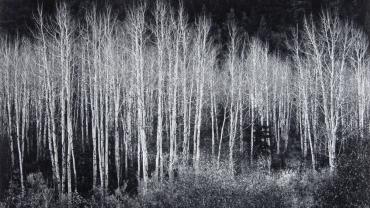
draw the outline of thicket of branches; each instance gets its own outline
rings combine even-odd
[[[104,13],[97,13],[93,7],[82,22],[75,22],[70,16],[66,5],[60,5],[54,18],[46,18],[40,10],[36,19],[38,27],[34,40],[22,39],[10,41],[3,36],[0,47],[0,136],[8,142],[12,170],[17,170],[13,178],[19,178],[21,188],[24,193],[25,163],[46,160],[52,173],[53,184],[58,192],[72,194],[88,178],[90,188],[100,187],[104,190],[121,187],[130,175],[137,174],[144,194],[149,180],[161,182],[165,180],[173,181],[179,164],[192,166],[197,174],[201,160],[209,153],[216,164],[223,160],[228,160],[230,174],[234,175],[240,163],[235,157],[245,157],[252,165],[256,156],[254,128],[264,125],[271,126],[274,137],[266,141],[276,154],[287,153],[292,129],[299,133],[303,158],[309,157],[314,171],[318,157],[328,158],[330,170],[335,172],[339,148],[345,148],[349,138],[359,138],[357,142],[365,142],[369,132],[369,71],[368,42],[363,32],[351,23],[342,21],[334,15],[323,12],[319,23],[308,18],[289,43],[291,53],[286,57],[270,52],[268,45],[256,39],[247,39],[241,30],[232,22],[228,23],[229,37],[226,45],[219,45],[211,33],[212,21],[205,16],[198,17],[196,24],[190,24],[182,7],[176,11],[158,1],[155,11],[147,11],[143,4],[129,10],[125,21],[119,22],[109,10]]]

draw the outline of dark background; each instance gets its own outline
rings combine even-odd
[[[304,16],[312,15],[317,18],[322,10],[328,9],[339,14],[342,18],[353,20],[370,35],[370,0],[182,0],[191,21],[199,14],[204,13],[212,17],[215,24],[214,31],[223,34],[226,29],[225,22],[228,20],[236,20],[239,26],[244,28],[251,37],[257,35],[262,39],[269,42],[273,49],[278,48],[282,49],[287,36],[286,35],[300,24]],[[51,15],[55,12],[55,6],[57,2],[67,2],[70,7],[72,15],[78,18],[83,16],[84,10],[92,4],[97,4],[99,8],[105,8],[106,5],[110,5],[118,16],[119,19],[124,19],[125,11],[136,0],[39,0],[0,0],[0,28],[2,32],[9,34],[13,37],[16,35],[30,35],[31,31],[34,27],[34,17],[36,13],[38,5],[42,5],[44,13]],[[177,5],[178,0],[165,0],[173,5]],[[153,3],[156,1],[152,0],[147,2]]]
[[[211,16],[216,26],[215,31],[222,33],[226,30],[225,21],[232,19],[237,20],[239,26],[243,27],[251,36],[257,35],[262,39],[268,41],[273,48],[282,48],[286,39],[286,35],[300,24],[304,16],[312,15],[317,18],[323,9],[328,9],[337,13],[343,18],[348,19],[352,19],[370,35],[370,0],[182,0],[191,20],[200,13],[205,13]],[[33,18],[36,13],[38,5],[42,5],[46,14],[53,14],[55,11],[55,6],[57,2],[67,2],[70,7],[72,14],[76,17],[83,17],[84,9],[89,7],[93,3],[98,5],[98,8],[104,8],[104,6],[110,4],[119,19],[124,19],[125,9],[138,0],[37,0],[0,0],[0,27],[2,32],[9,34],[13,37],[18,34],[25,35],[31,35],[30,30],[34,29],[34,22]],[[178,0],[165,0],[174,5],[178,4]],[[152,4],[156,1],[152,0],[148,4]]]

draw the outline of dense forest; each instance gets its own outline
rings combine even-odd
[[[3,31],[0,40],[0,181],[0,207],[260,207],[366,207],[370,205],[370,164],[369,158],[370,114],[370,61],[366,28],[370,28],[370,3],[355,0],[350,6],[343,1],[331,1],[325,5],[316,1],[254,1],[255,9],[242,1],[227,1],[236,8],[223,10],[220,1],[187,1],[171,5],[162,1],[120,4],[112,0],[110,8],[99,2],[91,5],[77,1],[68,4],[55,2],[38,6],[31,3],[23,5],[33,18],[20,16],[18,27],[10,28],[7,21],[0,21]]]

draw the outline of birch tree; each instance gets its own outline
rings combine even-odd
[[[347,97],[345,86],[345,80],[348,74],[348,64],[350,52],[352,51],[353,45],[353,38],[351,30],[353,26],[349,23],[340,21],[338,17],[334,16],[327,12],[324,12],[321,18],[321,22],[317,25],[308,21],[305,22],[304,31],[304,38],[305,42],[304,51],[312,63],[314,63],[314,70],[317,74],[318,84],[320,91],[320,95],[322,102],[318,103],[322,110],[321,112],[324,117],[325,137],[327,140],[327,148],[329,160],[329,164],[331,172],[335,171],[336,167],[336,149],[338,137],[338,128],[341,124],[341,118],[344,116],[343,111]]]
[[[144,77],[143,73],[144,69],[144,54],[143,52],[145,44],[145,39],[144,35],[145,31],[145,5],[139,5],[136,9],[129,11],[128,20],[128,31],[131,41],[132,39],[131,50],[131,58],[133,66],[135,70],[136,82],[136,89],[135,97],[136,95],[137,115],[137,120],[138,142],[138,157],[138,175],[140,175],[140,167],[142,164],[143,180],[143,189],[145,193],[147,187],[148,177],[148,162],[146,141],[145,126],[145,121],[146,119],[144,102],[145,98],[144,89]]]

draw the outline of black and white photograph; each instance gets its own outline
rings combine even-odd
[[[370,208],[370,0],[0,0],[0,208],[332,208]]]

